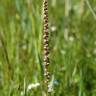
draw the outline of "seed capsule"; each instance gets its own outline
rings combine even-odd
[[[48,84],[49,82],[48,78],[46,81],[45,79],[45,83]],[[48,87],[48,86],[47,85],[47,87]]]

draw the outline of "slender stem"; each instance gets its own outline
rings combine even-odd
[[[81,0],[80,3],[80,15],[81,19],[84,13],[85,4],[85,0]]]
[[[4,52],[4,55],[8,65],[8,74],[10,81],[12,79],[11,76],[12,78],[11,73],[11,66],[8,54],[4,40],[2,35],[0,31],[0,41],[1,41]]]
[[[91,4],[90,4],[89,0],[85,0],[85,1],[89,8],[91,13],[92,13],[93,16],[96,21],[96,15],[93,9],[92,8]]]
[[[71,0],[65,0],[65,12],[66,24],[64,32],[64,37],[66,41],[68,40],[69,30],[69,24],[70,14],[71,4]]]

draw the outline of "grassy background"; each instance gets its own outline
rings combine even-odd
[[[50,69],[52,76],[52,80],[51,80],[53,88],[53,90],[50,96],[96,96],[96,18],[95,14],[96,8],[96,0],[90,0],[87,2],[88,0],[49,0],[49,10],[50,44],[50,58],[51,60]],[[32,83],[40,83],[40,86],[38,88],[34,88],[31,90],[26,94],[23,96],[44,96],[44,88],[42,87],[43,79],[43,69],[42,65],[43,61],[42,38],[42,6],[43,0],[0,0],[0,96],[21,96],[21,92],[26,90],[28,86]],[[90,1],[90,6],[89,4]]]

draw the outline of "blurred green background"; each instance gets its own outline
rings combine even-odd
[[[51,80],[50,84],[51,88],[50,91],[52,91],[49,96],[96,96],[96,0],[49,0],[49,21],[50,43],[50,58],[51,62],[50,64]],[[0,0],[0,96],[47,96],[45,95],[44,94],[44,88],[42,87],[44,78],[43,75],[43,58],[42,37],[42,32],[43,34],[42,27],[42,16],[43,12],[42,9],[43,0]],[[32,84],[34,85],[32,88]]]

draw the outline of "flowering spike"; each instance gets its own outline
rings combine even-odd
[[[48,70],[49,64],[49,60],[50,62],[49,57],[49,32],[48,19],[48,0],[44,0],[43,7],[43,13],[44,11],[43,16],[44,14],[43,21],[43,42],[44,56],[44,70],[45,84],[47,85],[47,89],[48,87],[50,77],[49,73],[50,74]]]

